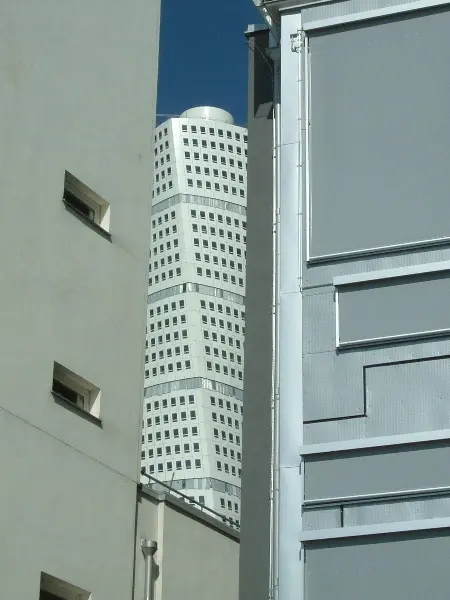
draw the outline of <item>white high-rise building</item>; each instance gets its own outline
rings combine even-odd
[[[150,247],[144,411],[142,437],[142,466],[147,473],[183,491],[189,496],[228,517],[239,521],[240,508],[245,312],[246,184],[247,130],[234,124],[233,117],[224,110],[208,107],[198,107],[186,111],[178,118],[171,118],[156,128],[151,243]]]

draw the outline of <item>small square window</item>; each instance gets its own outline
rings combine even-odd
[[[80,414],[92,417],[94,421],[100,423],[100,389],[96,386],[55,361],[53,371],[52,393],[55,400],[67,408],[73,409]]]
[[[111,238],[110,231],[110,204],[68,172],[66,170],[65,175],[63,197],[63,201],[67,209],[86,223],[92,225],[94,229],[108,239]]]
[[[39,600],[89,600],[91,597],[91,593],[84,589],[83,589],[43,572],[41,572],[40,579],[40,591]]]

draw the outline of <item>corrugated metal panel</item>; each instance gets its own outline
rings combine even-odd
[[[371,505],[355,506],[344,507],[344,523],[345,527],[375,524],[389,522],[400,522],[413,520],[446,517],[450,517],[450,498],[432,498],[428,499],[412,500],[399,502],[379,503]]]
[[[343,505],[341,515],[341,507],[333,507],[310,509],[305,510],[303,516],[303,527],[307,530],[317,530],[333,528],[374,525],[372,524],[403,522],[412,520],[450,517],[450,498],[442,497],[438,498],[426,498],[410,500],[383,502],[359,505]]]
[[[319,510],[308,510],[303,513],[303,530],[315,530],[336,528],[341,526],[341,517],[340,508],[336,507]]]
[[[304,344],[303,350],[306,354],[329,351],[335,346],[335,305],[333,299],[333,290],[328,289],[323,293],[317,293],[314,295],[304,295],[303,308]]]
[[[376,421],[377,434],[387,435],[450,428],[450,357],[443,357],[430,360],[415,361],[404,363],[370,367],[366,369],[366,395],[369,414],[369,429],[372,419]]]
[[[303,362],[304,388],[304,421],[310,421],[324,419],[337,419],[347,417],[363,417],[365,410],[363,376],[363,372],[361,367],[350,354],[337,356],[335,351],[305,356]]]

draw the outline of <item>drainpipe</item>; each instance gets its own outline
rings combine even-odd
[[[153,580],[153,556],[157,550],[158,546],[156,540],[151,540],[143,539],[141,542],[141,547],[143,554],[145,558],[145,600],[152,600]]]

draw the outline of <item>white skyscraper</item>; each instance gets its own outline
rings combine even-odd
[[[240,511],[241,453],[245,310],[246,187],[247,130],[235,125],[231,114],[218,108],[197,107],[163,123],[156,129],[151,243],[150,248],[144,407],[142,438],[142,467],[151,475],[225,515],[238,521]]]

